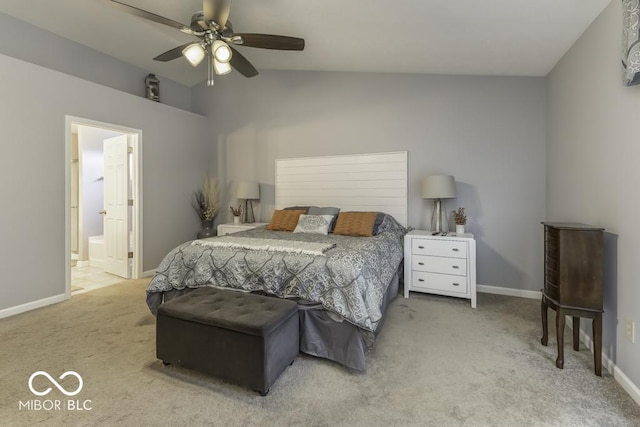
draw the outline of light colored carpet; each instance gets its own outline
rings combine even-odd
[[[555,334],[550,334],[550,347],[540,346],[539,301],[480,294],[476,311],[466,301],[426,295],[413,295],[409,300],[399,297],[392,304],[374,352],[369,356],[367,374],[353,374],[333,363],[303,355],[284,372],[267,397],[204,375],[161,364],[155,357],[155,323],[144,302],[146,280],[126,282],[73,297],[70,301],[0,320],[0,425],[9,425],[162,425],[234,425],[393,426],[397,425],[458,426],[640,426],[640,409],[607,372],[601,379],[593,375],[592,355],[585,349],[576,354],[567,339],[565,370],[555,369]],[[19,402],[35,398],[26,385],[31,374],[42,369],[56,378],[67,370],[75,370],[84,378],[84,387],[78,396],[67,398],[55,389],[43,399],[91,400],[91,411],[19,411]],[[39,391],[52,384],[40,376],[34,383]],[[72,377],[60,382],[69,390],[76,387]]]

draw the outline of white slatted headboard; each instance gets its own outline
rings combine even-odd
[[[378,211],[390,214],[403,226],[407,226],[407,152],[333,156],[309,158],[276,159],[275,200],[276,209],[282,209],[289,206],[337,206],[343,211]]]

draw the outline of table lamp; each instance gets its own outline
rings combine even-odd
[[[259,184],[256,182],[252,182],[242,181],[237,183],[236,194],[236,198],[243,200],[243,208],[241,214],[241,223],[254,223],[255,221],[252,204],[252,199],[260,199]]]
[[[422,189],[422,199],[434,199],[434,209],[432,214],[431,225],[431,230],[437,233],[442,233],[442,216],[441,199],[454,198],[456,197],[456,187],[454,177],[449,175],[432,175],[425,178],[424,177]]]

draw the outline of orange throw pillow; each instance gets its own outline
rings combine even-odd
[[[333,234],[340,235],[362,237],[368,237],[373,236],[373,230],[377,215],[377,212],[341,212],[338,216],[335,228],[334,229]]]
[[[275,210],[267,229],[273,231],[287,231],[292,232],[296,228],[300,215],[307,212],[303,210]]]

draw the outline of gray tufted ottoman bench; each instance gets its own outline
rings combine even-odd
[[[203,372],[257,391],[264,396],[283,371],[293,362],[299,351],[299,339],[298,308],[296,303],[288,300],[208,287],[204,287],[183,295],[160,306],[157,316],[156,343],[157,357],[167,364],[172,364]]]

